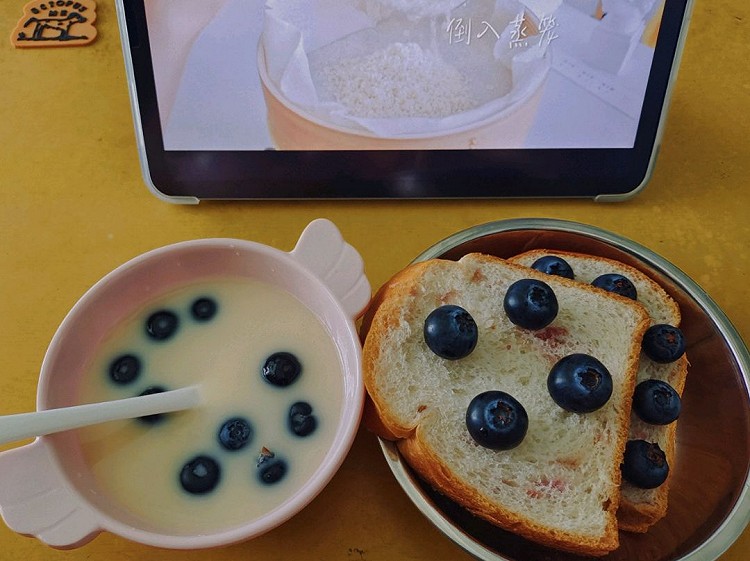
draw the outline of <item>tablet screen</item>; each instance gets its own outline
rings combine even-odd
[[[138,41],[150,57],[155,103],[150,128],[158,131],[160,151],[190,167],[190,174],[201,175],[190,153],[232,165],[239,180],[247,164],[257,170],[260,156],[271,180],[293,180],[288,170],[273,174],[274,165],[290,168],[305,162],[307,180],[355,177],[363,163],[375,163],[389,179],[425,161],[452,162],[451,169],[480,169],[490,161],[504,162],[502,176],[508,177],[508,154],[535,153],[532,159],[569,155],[562,167],[575,166],[575,156],[594,149],[610,154],[638,149],[649,85],[654,82],[655,55],[661,40],[672,42],[666,56],[668,77],[677,35],[667,39],[660,32],[669,0],[180,0],[142,0],[146,41]],[[650,157],[667,82],[665,78],[654,96],[656,108],[640,152]],[[350,169],[336,169],[336,151],[353,152]],[[418,186],[416,196],[462,195]],[[271,152],[294,152],[293,160],[279,156],[267,156]],[[363,196],[392,196],[376,188]],[[487,151],[485,156],[459,156],[473,151]],[[576,173],[561,169],[560,178]]]

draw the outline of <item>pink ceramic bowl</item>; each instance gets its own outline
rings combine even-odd
[[[359,254],[343,240],[335,226],[327,220],[315,220],[305,229],[293,251],[287,253],[258,243],[233,239],[206,239],[183,242],[153,250],[135,258],[108,274],[83,295],[61,324],[50,345],[42,366],[37,393],[37,410],[76,405],[78,383],[98,344],[122,319],[152,300],[154,296],[191,282],[220,275],[245,277],[277,285],[296,297],[319,318],[337,347],[343,375],[343,395],[332,445],[303,487],[269,512],[228,527],[206,532],[181,533],[140,521],[107,496],[100,488],[83,456],[77,430],[39,438],[32,443],[0,454],[0,510],[7,525],[16,532],[35,537],[55,548],[73,548],[84,544],[105,530],[134,541],[160,547],[186,549],[220,546],[255,537],[281,524],[305,507],[330,481],[350,449],[360,421],[364,392],[361,376],[361,348],[353,322],[369,302],[370,289]]]

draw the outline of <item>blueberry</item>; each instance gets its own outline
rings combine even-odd
[[[449,360],[456,360],[468,356],[475,348],[478,338],[478,330],[475,321],[468,311],[457,305],[444,305],[432,311],[425,320],[423,328],[423,334],[426,344],[436,355]]]
[[[274,484],[281,480],[286,474],[288,467],[286,462],[282,459],[276,458],[274,453],[263,447],[257,463],[258,472],[257,473],[260,482],[264,484]]]
[[[481,446],[496,450],[508,450],[517,446],[525,437],[528,427],[528,415],[523,406],[512,396],[502,391],[492,390],[481,393],[474,397],[467,408],[466,417],[467,429],[474,440]]]
[[[588,413],[599,409],[610,399],[613,389],[612,378],[606,367],[598,360],[592,356],[580,353],[574,353],[559,360],[552,368],[548,376],[547,385],[550,396],[563,409],[577,413]]]
[[[179,322],[177,315],[169,310],[160,310],[151,314],[146,321],[146,332],[149,337],[156,340],[165,340],[172,336],[177,330]]]
[[[680,358],[685,353],[685,341],[684,336],[679,328],[666,324],[657,324],[650,327],[645,333],[642,342],[642,349],[645,354],[654,361],[660,363],[667,363],[672,362]]]
[[[626,445],[621,471],[624,479],[637,487],[647,489],[656,488],[666,481],[669,471],[669,466],[665,454],[656,443],[651,443],[644,440],[629,440]]]
[[[282,460],[270,460],[269,462],[265,463],[259,467],[258,475],[261,482],[265,484],[274,484],[281,480],[285,475],[287,471],[287,464]]]
[[[130,354],[125,354],[117,357],[110,363],[109,370],[109,375],[112,381],[118,384],[127,384],[136,380],[140,373],[141,369],[141,361],[137,356]]]
[[[271,384],[277,386],[284,387],[289,385],[296,381],[301,372],[301,365],[296,356],[288,352],[278,352],[269,356],[262,367],[262,375],[265,380]]]
[[[221,446],[228,450],[233,451],[241,449],[252,439],[253,431],[251,424],[248,420],[240,417],[235,417],[229,419],[222,424],[218,433],[218,439]]]
[[[638,384],[635,389],[633,397],[633,410],[641,419],[647,423],[658,425],[665,425],[674,421],[679,417],[681,409],[681,401],[680,397],[672,386],[663,381],[655,379],[648,379]]]
[[[513,324],[528,329],[536,330],[544,328],[554,320],[558,312],[558,303],[553,289],[542,281],[534,279],[523,279],[513,283],[508,289],[504,298],[504,309],[508,317]]]
[[[574,273],[572,268],[569,263],[562,258],[557,256],[549,255],[538,259],[530,266],[534,269],[547,274],[558,276],[570,279],[574,279]]]
[[[594,279],[591,283],[595,287],[635,300],[637,299],[637,291],[632,282],[625,276],[615,273],[604,274]]]
[[[139,421],[149,424],[154,424],[163,420],[166,414],[160,413],[138,417]],[[165,388],[161,386],[150,386],[140,393],[141,396],[165,392]]]
[[[317,427],[317,417],[312,414],[313,409],[309,403],[300,401],[291,405],[288,416],[288,426],[291,431],[298,436],[307,436],[314,432]]]
[[[213,299],[208,297],[201,297],[194,301],[191,306],[191,314],[194,319],[198,321],[207,321],[213,318],[217,312],[218,306],[217,302]]]
[[[179,476],[180,482],[184,490],[192,494],[204,494],[210,492],[216,487],[220,480],[221,474],[221,469],[219,463],[211,457],[206,455],[198,455],[186,463],[182,468]]]

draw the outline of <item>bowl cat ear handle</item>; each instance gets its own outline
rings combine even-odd
[[[363,259],[355,249],[345,241],[336,226],[327,219],[317,219],[310,223],[302,233],[295,247],[290,253],[291,257],[318,277],[331,291],[351,318],[356,319],[366,308],[371,296],[371,287],[365,275]]]
[[[81,501],[59,471],[50,449],[44,439],[36,439],[33,443],[0,453],[0,514],[9,528],[17,533],[36,538],[54,548],[68,549],[84,545],[102,531],[94,512]]]

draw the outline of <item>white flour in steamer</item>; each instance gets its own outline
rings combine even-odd
[[[465,77],[453,66],[441,59],[438,55],[416,43],[395,43],[367,55],[343,59],[320,68],[320,76],[327,91],[336,101],[345,106],[352,116],[367,118],[426,117],[443,117],[470,109],[475,106]]]

